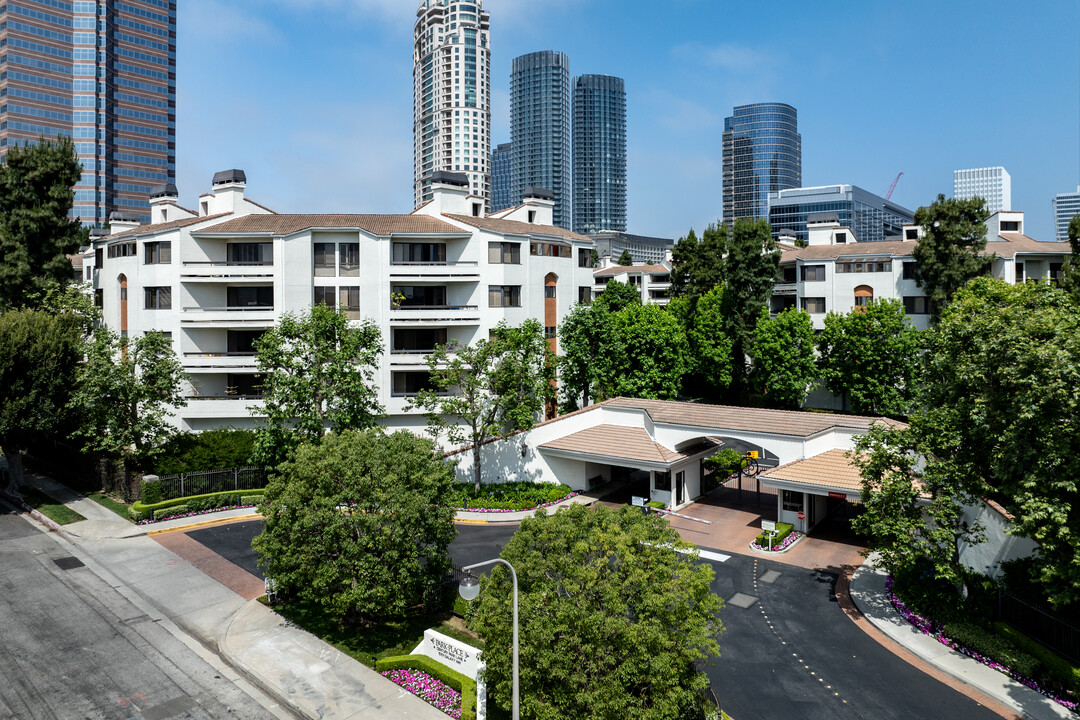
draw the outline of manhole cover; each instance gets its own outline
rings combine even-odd
[[[773,570],[769,570],[763,574],[760,578],[761,582],[768,583],[773,583],[781,576],[780,572]]]
[[[728,600],[727,604],[736,606],[744,609],[748,609],[758,601],[758,598],[741,593],[736,593],[733,597]]]
[[[69,556],[70,557],[56,558],[54,560],[55,564],[62,570],[69,570],[77,568],[84,567],[84,563],[75,557]]]

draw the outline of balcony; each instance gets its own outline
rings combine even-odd
[[[260,410],[262,406],[263,396],[231,395],[193,395],[186,398],[188,402],[187,406],[179,411],[185,419],[217,419],[221,420],[234,419],[248,419],[252,417],[252,410]]]
[[[390,320],[392,325],[405,326],[414,324],[447,325],[474,325],[480,323],[480,314],[478,306],[474,305],[403,305],[392,308]]]
[[[434,280],[456,282],[477,282],[480,278],[480,273],[477,262],[441,262],[437,261],[425,262],[413,262],[397,261],[391,263],[390,274],[391,279],[395,281],[410,280]]]
[[[189,372],[229,370],[230,369],[251,369],[255,367],[255,352],[184,352],[182,364],[185,370]]]
[[[275,276],[273,263],[215,262],[184,262],[180,277],[182,282],[216,282],[227,281],[231,282],[258,281],[265,282]]]
[[[276,320],[274,306],[252,305],[250,306],[230,306],[220,307],[202,306],[184,307],[181,316],[181,322],[184,327],[235,327],[239,328],[252,327],[258,328],[272,326]]]

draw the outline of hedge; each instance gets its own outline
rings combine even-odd
[[[470,678],[449,668],[426,656],[420,655],[409,655],[383,658],[376,661],[376,670],[380,673],[387,670],[404,669],[418,670],[426,673],[461,693],[462,701],[461,720],[476,720],[476,682]]]
[[[1048,676],[1066,689],[1073,693],[1080,693],[1080,669],[1067,660],[1037,641],[1025,635],[1018,630],[1007,624],[1000,622],[994,622],[993,626],[995,633],[1009,641],[1020,650],[1029,654],[1039,661]]]
[[[1040,663],[1035,657],[1019,649],[1012,641],[976,625],[965,623],[947,623],[943,628],[944,635],[961,646],[992,659],[1025,677],[1034,679],[1038,676]]]
[[[789,523],[776,522],[776,533],[772,538],[772,546],[778,545],[789,535],[794,531],[794,525]],[[756,537],[756,542],[759,547],[768,548],[770,541],[768,533],[763,532]]]
[[[180,515],[191,512],[197,512],[235,505],[252,505],[262,501],[264,490],[252,489],[241,491],[232,491],[177,498],[156,503],[145,503],[137,500],[129,510],[131,519],[136,522],[147,520],[162,519],[169,516]],[[169,511],[167,516],[163,511]]]

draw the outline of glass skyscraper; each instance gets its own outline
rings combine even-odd
[[[626,154],[626,95],[624,79],[605,75],[581,75],[573,81],[573,230],[583,234],[594,234],[602,231],[625,232],[627,225]]]
[[[55,0],[13,0],[0,7],[0,158],[13,146],[62,137],[72,137],[84,171],[75,191],[74,215],[89,225],[102,225],[114,211],[137,215],[144,222],[150,222],[149,193],[156,186],[175,182],[175,108],[176,0],[99,0],[95,2]]]
[[[529,188],[542,188],[553,193],[555,202],[553,221],[556,226],[571,229],[571,109],[569,59],[566,54],[556,51],[539,51],[513,59],[510,85],[513,205],[521,201],[523,191]]]
[[[801,136],[798,131],[796,108],[780,103],[758,103],[734,108],[733,115],[725,119],[723,138],[723,217],[725,222],[731,223],[740,218],[762,219],[768,217],[769,193],[801,186]]]
[[[1058,194],[1052,202],[1054,214],[1056,240],[1060,242],[1067,242],[1069,238],[1068,232],[1070,223],[1074,216],[1080,215],[1080,185],[1075,193],[1068,193]]]
[[[490,193],[490,21],[481,0],[421,0],[414,30],[414,202],[418,207],[432,198],[431,177],[437,171],[463,173],[468,177],[471,193],[488,200]]]
[[[496,146],[492,153],[491,212],[497,212],[517,205],[513,196],[512,169],[512,143],[504,143]]]
[[[814,216],[826,216],[836,220],[843,226],[850,228],[859,242],[876,242],[892,239],[902,239],[903,225],[912,223],[914,215],[912,211],[856,186],[850,185],[832,185],[820,187],[787,189],[770,194],[767,216],[775,238],[785,235],[804,240],[808,239],[807,221]]]

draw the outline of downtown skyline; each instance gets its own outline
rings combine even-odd
[[[492,146],[509,141],[510,62],[520,54],[549,49],[568,53],[573,74],[586,71],[625,77],[628,109],[628,231],[675,238],[721,218],[722,123],[736,105],[775,101],[796,107],[803,141],[803,185],[851,183],[883,195],[899,171],[904,172],[892,200],[914,209],[952,191],[952,172],[959,168],[1004,165],[1013,176],[1013,208],[1026,211],[1029,234],[1041,240],[1053,239],[1051,198],[1075,188],[1080,177],[1079,9],[1074,3],[1048,2],[1034,10],[996,2],[842,8],[830,13],[786,1],[766,12],[746,6],[721,11],[701,0],[678,0],[645,23],[640,20],[650,6],[631,2],[553,0],[542,4],[489,0],[483,5],[491,17]],[[251,196],[281,211],[407,212],[412,209],[412,33],[416,9],[412,0],[233,0],[189,0],[178,7],[177,185],[187,205],[215,170],[238,166],[248,171]],[[1008,26],[1009,53],[995,51],[988,42]],[[218,51],[224,42],[232,49],[226,60]]]

